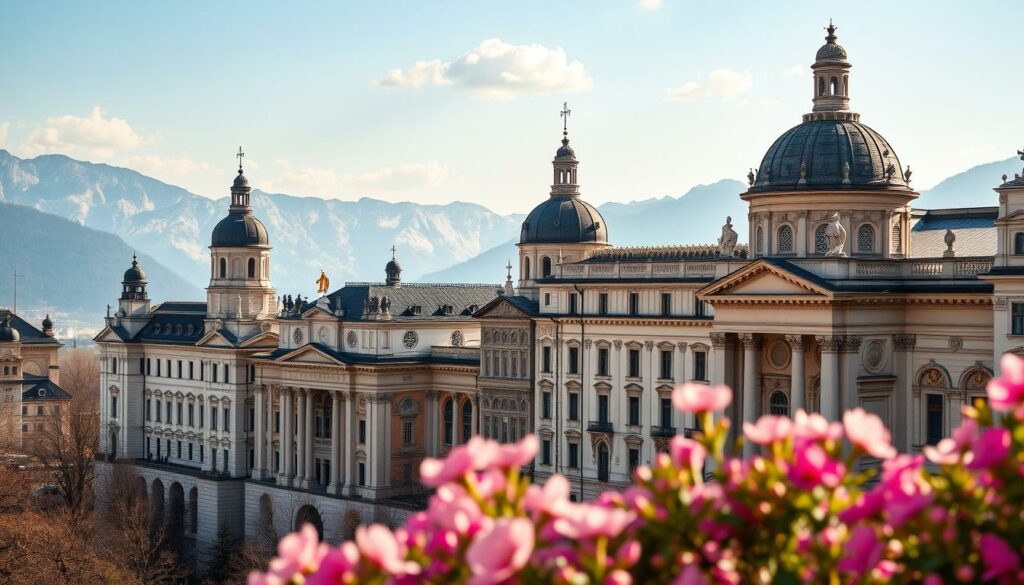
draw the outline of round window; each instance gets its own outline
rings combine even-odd
[[[785,369],[789,365],[790,357],[790,349],[787,343],[783,341],[776,341],[768,347],[767,357],[772,367],[777,370]]]
[[[418,340],[418,334],[414,331],[407,331],[403,337],[403,343],[406,348],[409,349],[416,347]]]

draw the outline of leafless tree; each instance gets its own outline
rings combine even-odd
[[[97,351],[91,348],[76,348],[62,351],[59,359],[60,377],[60,385],[73,395],[90,394],[98,401],[100,373],[99,357]]]

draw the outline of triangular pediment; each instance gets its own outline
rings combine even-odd
[[[196,346],[234,347],[234,343],[218,331],[211,331],[206,334],[196,342]]]
[[[810,297],[831,298],[833,293],[817,279],[790,271],[784,267],[763,260],[759,260],[733,273],[710,284],[698,292],[701,297],[712,301],[716,298],[731,297]]]
[[[239,348],[260,348],[264,347],[269,348],[277,348],[279,345],[279,338],[277,334],[272,332],[264,332],[256,335],[245,340],[239,344]]]
[[[325,364],[333,364],[331,365],[344,364],[341,361],[312,345],[307,345],[279,357],[275,361],[278,363],[302,363]]]
[[[105,342],[110,342],[119,343],[124,341],[111,327],[107,326],[102,329],[93,339],[96,343]]]
[[[529,318],[530,314],[505,298],[506,297],[499,296],[479,309],[473,316],[477,318]]]

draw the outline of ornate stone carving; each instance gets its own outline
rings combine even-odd
[[[997,296],[993,300],[993,306],[994,310],[1006,310],[1008,306],[1008,302],[1007,297]]]
[[[654,342],[651,340],[647,340],[644,344],[645,350],[646,348],[649,352],[650,351],[652,350],[654,346]]]
[[[712,346],[715,349],[720,349],[725,347],[727,343],[728,338],[726,333],[722,332],[713,332],[709,334],[709,335]]]
[[[948,345],[951,350],[955,352],[960,351],[963,347],[963,338],[960,336],[951,336],[948,341]]]
[[[785,338],[786,341],[794,351],[803,351],[805,348],[805,344],[803,336],[799,335],[786,335]]]
[[[740,333],[737,337],[745,349],[751,349],[755,350],[761,348],[761,338],[759,334],[745,333]]]
[[[613,341],[614,346],[616,350],[621,350],[622,345],[623,341],[617,339]]]
[[[955,251],[953,250],[953,246],[956,240],[956,235],[952,230],[947,228],[946,232],[944,236],[944,241],[947,246],[947,250],[943,252],[943,257],[955,257]]]
[[[823,352],[837,352],[841,350],[843,345],[843,336],[815,336],[816,341]]]
[[[687,347],[687,343],[685,342],[678,342],[676,345],[679,351],[679,352],[683,353],[686,351]]]
[[[845,352],[858,352],[863,341],[861,337],[857,336],[843,336],[842,351]]]
[[[737,232],[733,229],[731,222],[731,216],[727,216],[726,222],[722,227],[720,238],[717,240],[720,256],[732,257],[736,245],[738,236]]]
[[[916,345],[916,335],[908,334],[895,334],[893,338],[894,347],[896,351],[911,351],[915,349]]]
[[[589,338],[588,338],[584,340],[584,345],[585,349],[589,350],[593,344],[593,340]]]
[[[882,371],[884,367],[886,355],[884,342],[878,339],[869,341],[865,344],[862,356],[862,366],[869,372],[876,374]]]
[[[842,257],[846,256],[844,249],[846,241],[847,235],[846,229],[841,225],[839,213],[836,212],[831,215],[830,221],[825,230],[824,236],[826,241],[826,256]]]

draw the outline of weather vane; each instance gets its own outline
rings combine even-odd
[[[245,155],[243,151],[241,146],[239,146],[239,149],[237,155],[236,153],[236,158],[238,158],[239,162],[239,172],[242,172],[242,160]]]
[[[563,119],[563,135],[567,136],[567,122],[570,115],[571,111],[568,107],[567,102],[563,102],[563,108],[560,113],[560,115]]]

